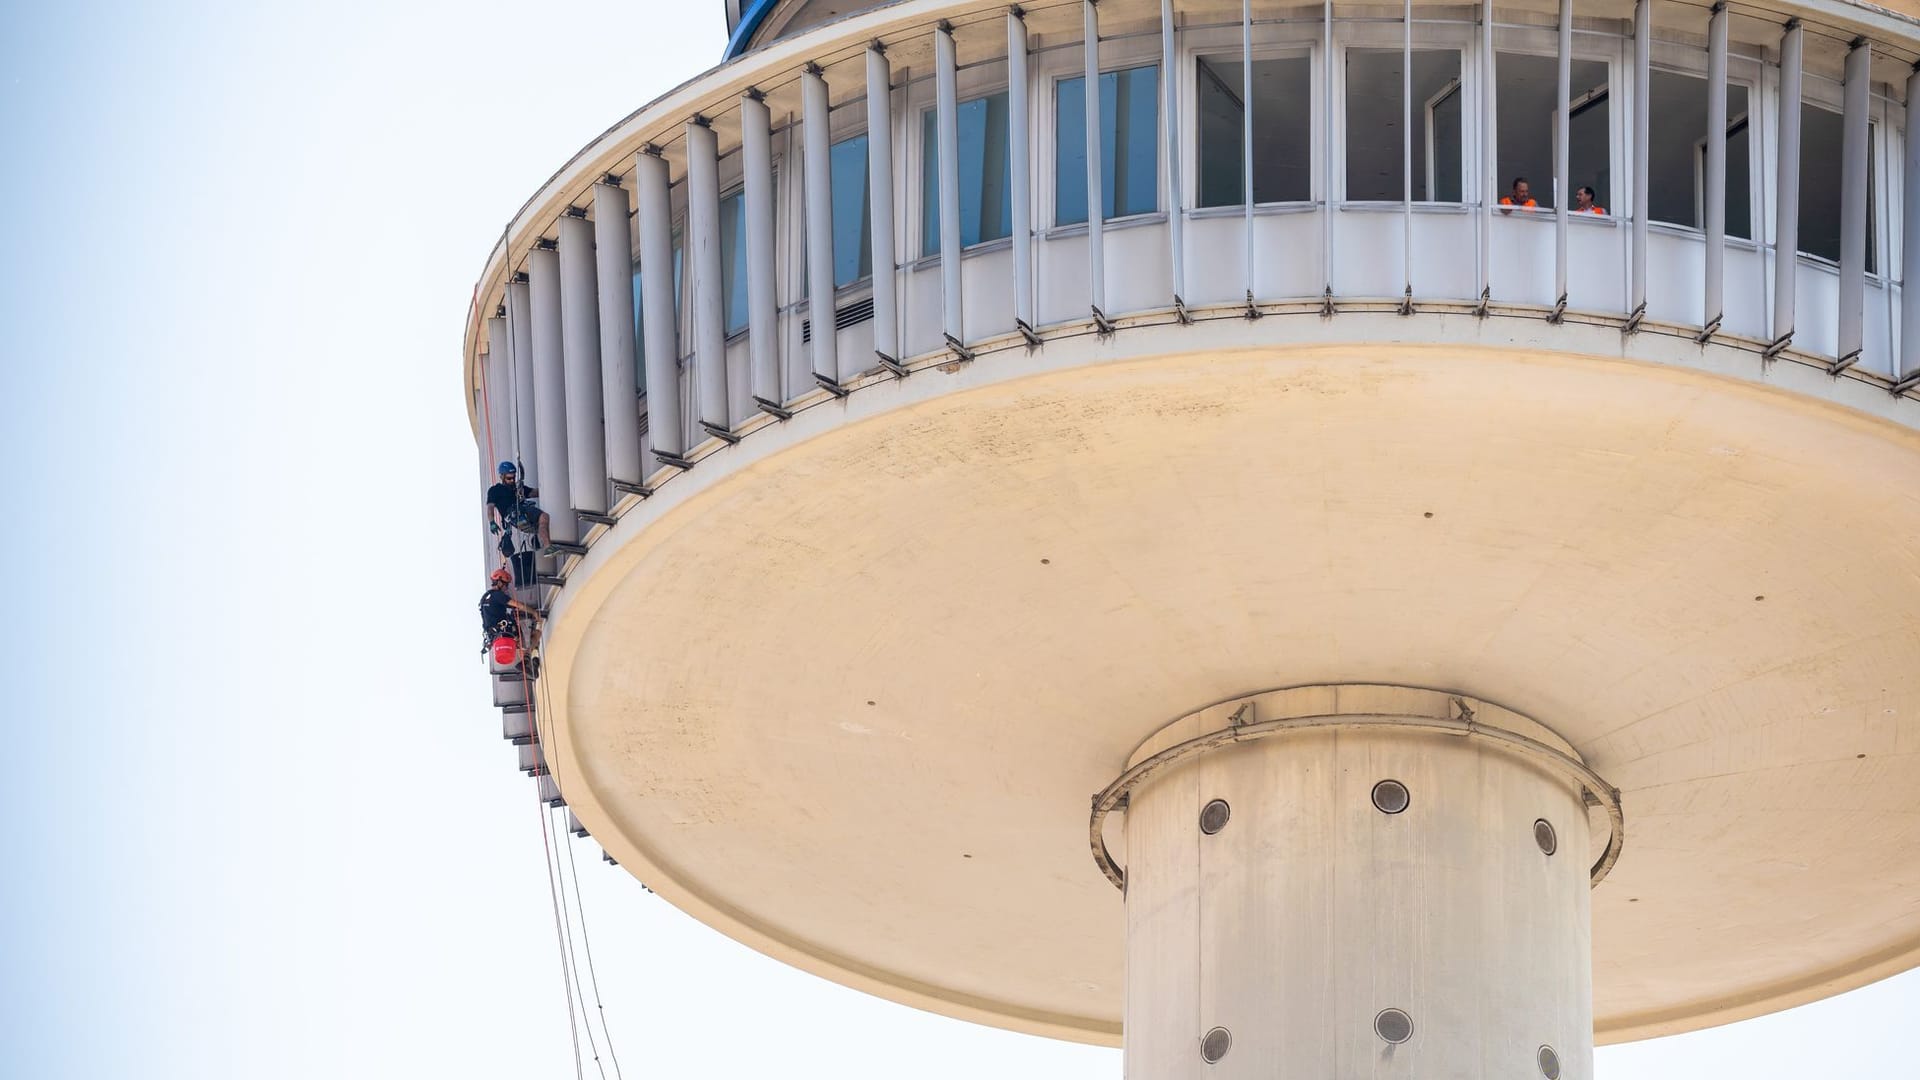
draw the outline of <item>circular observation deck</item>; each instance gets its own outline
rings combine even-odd
[[[1920,582],[1920,313],[1901,288],[1920,179],[1905,172],[1914,24],[1882,9],[1598,5],[1485,7],[1378,8],[1168,4],[1082,5],[895,4],[761,47],[633,115],[570,164],[522,212],[483,280],[467,350],[484,460],[520,457],[571,552],[549,569],[548,698],[534,754],[580,820],[622,864],[683,910],[773,956],[846,984],[951,1015],[1064,1038],[1117,1042],[1122,1004],[1124,902],[1087,854],[1087,807],[1151,734],[1204,706],[1277,687],[1353,683],[1437,687],[1532,716],[1619,792],[1628,843],[1592,899],[1593,1028],[1601,1042],[1683,1031],[1819,998],[1920,963]],[[1546,209],[1503,211],[1514,129],[1547,133]],[[1567,191],[1605,184],[1609,215],[1575,215]],[[1655,122],[1699,105],[1700,135]],[[1684,200],[1655,192],[1669,174],[1691,185]]]

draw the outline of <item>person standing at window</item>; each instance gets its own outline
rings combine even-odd
[[[1530,210],[1537,209],[1537,203],[1531,196],[1529,183],[1525,177],[1515,177],[1512,182],[1510,193],[1498,200],[1504,214],[1509,214],[1516,208]]]
[[[1591,186],[1581,186],[1576,190],[1574,204],[1570,212],[1600,215],[1605,215],[1607,210],[1595,204],[1596,193]]]

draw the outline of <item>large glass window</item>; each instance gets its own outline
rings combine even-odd
[[[645,327],[641,264],[636,260],[632,263],[631,282],[634,318],[633,331],[637,384],[641,393],[645,393],[647,385],[645,362]],[[674,311],[678,313],[681,297],[683,246],[681,229],[676,225],[672,234],[672,265],[674,285]]]
[[[829,155],[831,182],[834,281],[835,287],[842,287],[872,275],[867,147],[867,136],[862,134],[833,144]]]
[[[1707,79],[1655,69],[1651,74],[1650,120],[1648,158],[1649,180],[1649,218],[1690,228],[1704,228],[1704,184],[1707,141]],[[1743,238],[1751,238],[1750,181],[1747,134],[1748,87],[1730,82],[1727,88],[1726,171],[1726,235]]]
[[[744,191],[737,191],[721,199],[719,216],[724,320],[726,333],[730,335],[745,329],[748,321],[747,276],[747,247],[745,225]]]
[[[959,174],[959,210],[962,248],[1011,236],[1010,171],[1008,121],[1008,94],[1004,91],[960,103],[956,109]],[[923,113],[922,253],[936,255],[940,249],[937,112],[931,108]]]
[[[1541,209],[1553,209],[1558,112],[1558,58],[1501,52],[1496,59],[1497,195],[1524,207],[1525,200],[1514,196],[1519,181],[1525,180],[1527,196]],[[1566,188],[1574,208],[1580,208],[1579,189],[1592,188],[1592,206],[1612,214],[1610,182],[1610,97],[1606,62],[1576,59],[1571,62],[1569,168]]]
[[[1353,48],[1346,53],[1346,198],[1357,201],[1402,201],[1404,189],[1403,129],[1409,118],[1403,91],[1403,55],[1400,49]],[[1460,90],[1460,53],[1454,50],[1413,50],[1412,55],[1412,201],[1460,202],[1462,180],[1462,100]]]
[[[1263,203],[1311,200],[1311,67],[1307,56],[1256,59],[1251,63],[1253,119],[1252,147],[1254,202]],[[1196,111],[1198,119],[1199,207],[1242,205],[1243,201],[1243,143],[1247,99],[1240,56],[1226,54],[1197,57]]]
[[[1801,147],[1798,212],[1798,251],[1835,262],[1840,260],[1843,138],[1843,114],[1803,101],[1801,109]],[[1867,176],[1867,272],[1877,272],[1874,238],[1875,206],[1873,131],[1869,126]]]
[[[1148,65],[1100,74],[1098,81],[1102,161],[1103,215],[1105,219],[1152,212],[1158,208],[1158,66]],[[1084,77],[1061,79],[1056,84],[1055,221],[1059,226],[1087,221],[1087,174]]]

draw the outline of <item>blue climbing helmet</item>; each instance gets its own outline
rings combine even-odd
[[[510,461],[501,461],[497,468],[498,475],[503,476],[511,475],[517,473],[517,468],[514,462]]]

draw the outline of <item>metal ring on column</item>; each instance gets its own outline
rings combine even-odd
[[[1610,821],[1610,836],[1605,850],[1590,869],[1590,885],[1598,886],[1618,860],[1624,844],[1624,821],[1619,792],[1581,761],[1545,743],[1467,718],[1453,719],[1372,713],[1314,715],[1237,724],[1178,743],[1133,765],[1094,798],[1089,825],[1089,838],[1094,860],[1105,876],[1124,892],[1127,871],[1116,864],[1104,841],[1105,817],[1124,803],[1132,789],[1148,778],[1192,758],[1224,746],[1255,741],[1272,736],[1311,730],[1387,728],[1481,738],[1508,752],[1573,780],[1589,804],[1604,807]]]

